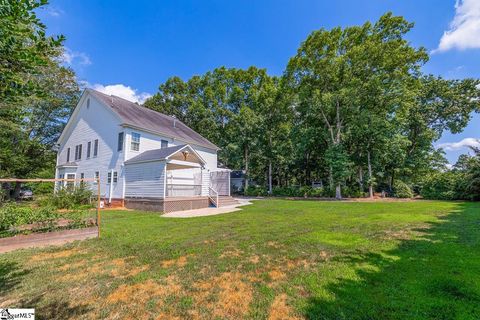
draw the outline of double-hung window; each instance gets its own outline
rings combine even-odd
[[[94,177],[95,179],[94,183],[97,183],[99,178],[99,171],[95,171]]]
[[[131,150],[134,151],[139,151],[140,149],[140,134],[135,132],[132,132],[131,139]]]
[[[82,145],[80,144],[81,145],[76,145],[75,150],[75,160],[81,160],[82,154]]]
[[[94,142],[94,146],[93,155],[95,158],[98,154],[98,150],[99,146],[98,139],[95,139]]]
[[[124,136],[124,132],[120,132],[118,135],[117,150],[117,151],[121,151],[123,150]]]
[[[112,174],[110,170],[107,174],[107,183],[109,183],[110,185],[112,178]]]
[[[90,158],[91,154],[91,141],[88,141],[87,146],[87,159]]]
[[[113,183],[117,183],[118,181],[118,175],[117,171],[114,171],[113,174]]]

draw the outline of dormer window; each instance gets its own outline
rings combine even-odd
[[[140,134],[135,132],[132,132],[131,139],[131,150],[134,151],[139,151],[140,147]]]
[[[161,148],[167,148],[168,146],[168,141],[166,140],[161,140]]]

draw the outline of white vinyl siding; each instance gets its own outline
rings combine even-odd
[[[57,170],[58,174],[67,174],[69,169],[77,173],[77,176],[84,172],[86,178],[94,178],[97,171],[100,176],[100,193],[102,197],[108,197],[110,193],[110,185],[107,185],[107,172],[115,171],[118,172],[118,182],[113,184],[112,197],[116,199],[123,199],[124,179],[124,169],[123,165],[124,159],[123,153],[117,152],[117,133],[122,131],[121,120],[117,118],[114,114],[87,93],[86,97],[82,99],[77,107],[78,109],[67,130],[65,138],[60,144],[57,163],[62,164],[66,162],[66,152],[67,148],[71,148],[70,161],[74,162],[75,150],[75,146],[82,144],[83,146],[81,161],[77,161],[78,167],[66,168],[60,168]],[[90,181],[86,183],[91,186],[96,194],[97,190],[97,185]],[[90,157],[87,161],[88,146],[88,142],[91,142],[90,153]],[[90,108],[86,108],[86,98],[90,98]]]
[[[165,163],[160,161],[155,162],[151,162],[131,164],[127,164],[125,167],[125,197],[129,197],[164,198],[165,167]]]

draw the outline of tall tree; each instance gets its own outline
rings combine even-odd
[[[332,182],[335,184],[337,198],[341,198],[341,186],[350,172],[350,161],[346,151],[346,138],[361,116],[371,117],[392,115],[403,105],[398,105],[400,94],[405,93],[401,90],[395,89],[395,85],[408,83],[408,78],[413,78],[426,58],[425,50],[412,48],[403,37],[413,26],[402,18],[386,14],[374,24],[367,23],[360,27],[338,28],[314,31],[300,47],[296,55],[289,62],[285,76],[298,93],[299,99],[306,113],[320,119],[328,135],[328,155],[327,160]],[[381,98],[380,102],[373,104],[365,98],[373,97]],[[368,145],[374,145],[373,140]]]

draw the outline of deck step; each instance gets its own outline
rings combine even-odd
[[[239,204],[239,202],[232,197],[230,196],[219,196],[219,199],[220,207],[230,206]]]

